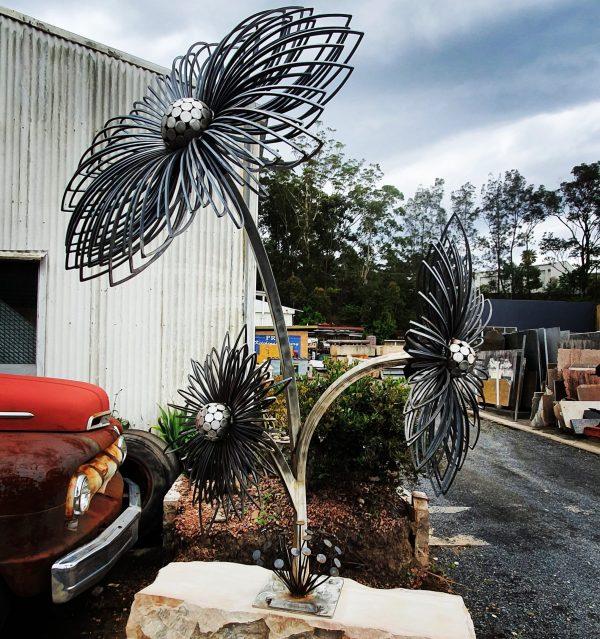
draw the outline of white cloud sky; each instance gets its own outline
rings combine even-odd
[[[425,186],[433,183],[435,177],[444,177],[449,190],[457,188],[467,180],[479,186],[487,181],[488,173],[496,175],[516,167],[532,182],[537,184],[546,183],[547,187],[555,186],[569,177],[568,172],[577,163],[598,161],[600,133],[600,100],[554,113],[541,113],[499,125],[484,126],[436,141],[419,149],[415,149],[386,158],[387,163],[396,168],[386,173],[386,179],[396,184],[405,185],[406,192],[411,193],[421,184]]]
[[[449,191],[470,180],[479,189],[489,175],[516,168],[531,182],[555,189],[577,163],[600,161],[600,3],[595,0],[396,0],[314,0],[318,10],[354,13],[353,25],[366,33],[354,60],[356,70],[346,86],[324,112],[324,124],[337,130],[337,139],[346,144],[348,156],[380,164],[388,183],[394,184],[409,198],[419,184],[430,185],[437,176],[445,179]],[[172,57],[185,51],[194,40],[217,41],[239,22],[254,12],[280,4],[261,0],[180,0],[176,3],[153,0],[102,0],[13,0],[10,8],[162,65],[169,65]]]

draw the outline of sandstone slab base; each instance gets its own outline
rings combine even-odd
[[[127,626],[127,639],[397,639],[474,639],[475,635],[471,618],[461,597],[436,592],[399,589],[383,590],[370,588],[346,578],[334,617],[330,619],[254,608],[252,604],[258,592],[269,581],[270,571],[260,567],[221,562],[170,563],[161,570],[155,582],[136,595]]]

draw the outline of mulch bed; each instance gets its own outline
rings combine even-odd
[[[341,574],[369,586],[381,588],[406,587],[448,590],[447,585],[434,574],[413,568],[410,539],[411,533],[407,504],[398,497],[394,488],[380,482],[353,482],[341,481],[336,487],[312,482],[308,498],[309,528],[320,533],[314,537],[325,536],[343,549]],[[265,567],[270,567],[281,537],[285,535],[290,546],[294,520],[293,512],[282,485],[276,479],[264,479],[261,483],[263,510],[250,506],[242,519],[232,518],[228,521],[215,521],[207,532],[206,527],[213,514],[206,505],[202,505],[202,531],[200,526],[198,506],[192,504],[192,491],[186,481],[181,488],[181,508],[175,524],[179,544],[174,561],[228,561],[251,565],[253,550],[269,548]]]

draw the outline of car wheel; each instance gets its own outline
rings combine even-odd
[[[164,441],[149,431],[135,430],[125,430],[123,434],[127,445],[127,453],[126,458],[120,468],[121,474],[134,482],[140,487],[142,506],[141,516],[139,526],[139,538],[142,539],[159,529],[162,523],[163,503],[163,498],[181,472],[179,462],[175,454],[166,452],[166,445]]]

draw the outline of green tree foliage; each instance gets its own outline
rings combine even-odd
[[[452,213],[457,215],[461,221],[466,231],[474,246],[478,237],[478,230],[476,226],[479,217],[479,213],[476,203],[476,187],[468,181],[459,188],[451,192],[450,196]]]
[[[285,303],[303,310],[295,321],[306,324],[329,322],[362,326],[381,341],[404,332],[415,314],[415,274],[432,241],[439,238],[447,220],[443,179],[438,178],[428,187],[420,186],[403,206],[403,196],[396,186],[381,184],[383,175],[380,167],[345,157],[344,145],[330,138],[319,153],[294,172],[267,171],[261,178],[264,189],[259,206],[259,226]],[[450,210],[459,216],[469,236],[475,268],[489,267],[494,276],[482,289],[490,296],[527,298],[540,295],[539,269],[535,268],[534,232],[540,222],[553,217],[566,229],[564,234],[545,233],[539,251],[557,262],[575,259],[577,265],[548,286],[545,295],[556,299],[600,293],[594,277],[600,261],[600,163],[573,167],[573,181],[563,183],[555,192],[541,187],[536,191],[515,168],[496,177],[490,176],[477,198],[477,188],[469,181],[450,193]]]
[[[528,249],[523,251],[520,264],[508,263],[504,265],[502,273],[502,280],[505,286],[510,288],[513,296],[522,299],[527,299],[531,298],[533,292],[542,288],[541,274],[541,270],[534,265],[537,257],[535,251]]]
[[[600,162],[589,164],[579,164],[572,169],[573,180],[562,182],[559,189],[550,192],[541,186],[537,194],[541,206],[548,217],[558,221],[562,226],[566,236],[561,236],[554,233],[545,233],[540,244],[540,249],[557,262],[561,263],[566,259],[575,260],[576,268],[569,273],[565,268],[564,278],[567,284],[584,296],[588,296],[596,285],[595,276],[600,260]]]
[[[568,300],[577,299],[578,297],[574,292],[573,284],[569,280],[569,274],[565,273],[557,277],[551,277],[544,288],[544,295],[547,299],[562,300]]]
[[[396,255],[403,242],[398,221],[401,211],[402,193],[393,185],[380,185],[383,171],[377,166],[346,158],[343,145],[330,139],[317,155],[295,172],[267,172],[262,179],[264,189],[259,208],[259,224],[274,271],[281,286],[282,300],[304,310],[298,321],[306,324],[325,317],[327,321],[365,325],[368,331],[375,331],[382,338],[390,336],[408,324],[406,297],[411,295],[414,287],[410,270]]]
[[[444,179],[436,178],[433,185],[429,187],[419,186],[414,196],[407,201],[404,211],[403,224],[403,233],[406,239],[405,252],[413,261],[420,262],[427,252],[430,244],[440,237],[447,222],[446,210],[442,205],[444,194]]]
[[[543,220],[543,211],[534,193],[534,189],[517,170],[505,171],[504,176],[494,177],[490,176],[487,183],[482,188],[479,212],[489,231],[482,239],[480,244],[484,250],[484,257],[493,268],[495,273],[495,290],[505,295],[512,296],[518,294],[519,282],[519,272],[514,260],[516,249],[521,248],[528,249],[532,241],[534,229]]]

